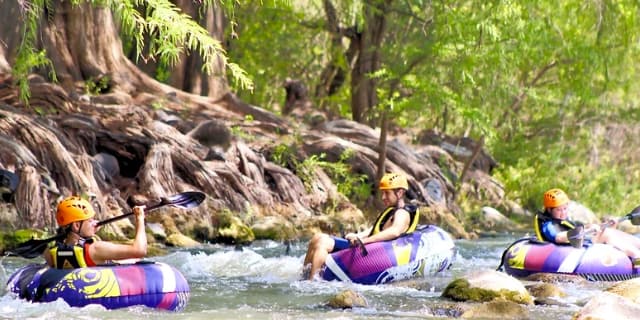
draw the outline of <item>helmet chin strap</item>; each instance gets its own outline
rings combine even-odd
[[[83,224],[85,221],[86,220],[82,220],[81,222],[80,220],[80,226],[79,224],[78,232],[74,231],[72,227],[70,230],[70,232],[75,234],[82,239],[86,239],[87,238],[80,233],[80,232],[82,228]]]

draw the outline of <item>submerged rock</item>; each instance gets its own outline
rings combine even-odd
[[[368,305],[366,300],[363,296],[356,292],[352,290],[346,290],[339,293],[333,297],[327,302],[327,306],[334,308],[340,308],[344,309],[346,308],[361,307],[365,307]]]
[[[529,315],[528,309],[520,304],[514,302],[498,299],[500,300],[494,300],[487,303],[476,305],[465,311],[461,316],[461,318],[468,319],[470,318],[475,319],[527,319]]]

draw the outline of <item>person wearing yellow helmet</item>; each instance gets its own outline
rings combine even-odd
[[[383,176],[379,183],[379,187],[382,201],[386,208],[377,218],[373,226],[366,230],[358,233],[349,233],[343,238],[332,236],[322,233],[315,234],[310,241],[304,261],[305,268],[308,269],[308,280],[313,279],[318,272],[325,261],[328,254],[337,251],[345,249],[357,245],[359,241],[364,244],[382,241],[392,240],[406,233],[412,232],[416,229],[419,218],[419,213],[416,206],[405,204],[404,197],[409,188],[407,178],[403,174],[397,173],[388,173]]]
[[[105,241],[95,241],[94,237],[98,229],[97,221],[94,220],[95,212],[90,202],[80,197],[72,196],[64,199],[58,204],[56,212],[56,220],[60,232],[66,235],[62,241],[56,243],[55,246],[44,252],[44,259],[50,267],[61,269],[87,267],[109,263],[115,260],[141,258],[146,255],[147,247],[147,242],[144,219],[144,206],[137,206],[133,208],[136,224],[136,234],[132,244],[118,244]]]
[[[570,231],[576,229],[580,224],[572,221],[568,218],[570,199],[562,189],[554,188],[547,191],[543,195],[543,202],[544,210],[536,215],[534,219],[534,226],[538,240],[543,241],[552,242],[558,244],[566,244],[570,243],[569,238]],[[611,245],[626,253],[632,260],[635,268],[640,267],[640,239],[632,235],[608,226],[613,226],[616,221],[611,221],[605,225],[595,224],[590,224],[584,225],[584,233],[588,235],[594,234],[586,243],[602,243]]]

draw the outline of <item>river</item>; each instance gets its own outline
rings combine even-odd
[[[469,270],[494,269],[498,266],[502,251],[518,237],[507,236],[468,240],[457,240],[458,255],[451,269],[444,274],[397,285],[366,286],[336,282],[312,281],[300,281],[302,262],[307,243],[293,243],[288,250],[282,243],[270,241],[260,241],[241,249],[226,246],[210,245],[194,250],[172,252],[165,256],[149,258],[172,265],[185,275],[191,288],[191,297],[186,309],[178,313],[159,311],[138,307],[110,311],[98,306],[71,308],[62,301],[44,304],[34,304],[19,300],[7,293],[3,285],[0,294],[0,318],[5,319],[179,319],[372,319],[417,319],[434,318],[428,311],[453,302],[440,297],[442,291],[451,280]],[[531,319],[568,319],[592,296],[607,286],[606,282],[583,284],[560,284],[568,296],[560,300],[564,306],[529,306]],[[344,310],[336,310],[325,307],[326,301],[332,296],[346,289],[352,289],[363,295],[367,300],[369,307]],[[39,261],[5,257],[1,260],[0,281],[5,284],[9,275],[23,265]],[[440,319],[453,317],[444,313]]]

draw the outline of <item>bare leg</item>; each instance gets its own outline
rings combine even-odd
[[[606,228],[602,232],[594,237],[594,242],[603,243],[609,244],[625,252],[629,257],[634,258],[640,258],[640,239],[634,236],[619,230],[610,228]]]
[[[314,276],[318,273],[320,268],[325,261],[328,254],[333,250],[335,243],[334,239],[328,235],[319,233],[314,235],[309,244],[308,250],[304,262],[304,266],[311,264],[311,268],[309,274],[309,280],[313,279]]]

